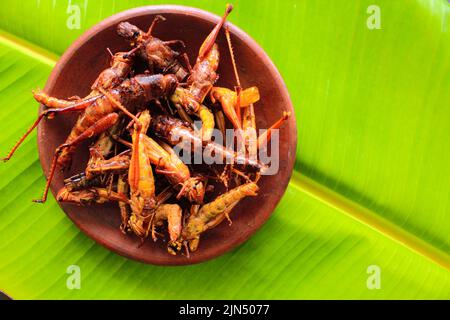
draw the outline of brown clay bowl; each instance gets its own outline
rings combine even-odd
[[[293,107],[286,87],[278,71],[261,47],[244,32],[228,22],[232,36],[236,58],[243,88],[254,85],[259,87],[261,99],[255,107],[258,128],[268,128],[285,111],[292,111],[292,116],[280,132],[280,158],[278,174],[271,176],[263,176],[260,181],[259,196],[245,199],[235,208],[232,214],[233,224],[224,223],[205,233],[202,237],[198,251],[191,254],[190,259],[183,255],[172,256],[167,253],[165,243],[148,240],[142,245],[137,237],[131,234],[125,235],[119,231],[120,219],[117,204],[82,207],[60,202],[61,207],[72,221],[86,234],[97,242],[120,255],[147,263],[162,265],[181,265],[197,263],[216,257],[243,243],[268,219],[285,191],[293,169],[296,151],[297,133]],[[126,11],[107,18],[90,29],[74,42],[57,63],[46,84],[45,92],[53,96],[64,98],[76,95],[81,96],[88,94],[92,83],[100,71],[108,67],[109,60],[108,47],[113,52],[129,50],[129,45],[115,33],[115,28],[120,21],[128,21],[146,30],[155,15],[162,14],[168,19],[156,27],[154,35],[164,40],[181,39],[186,43],[189,60],[194,63],[200,45],[213,27],[220,20],[218,15],[192,8],[179,6],[147,6]],[[42,122],[38,129],[38,143],[40,159],[44,172],[48,174],[52,156],[56,147],[63,143],[76,119],[76,115],[58,115],[55,119]],[[66,172],[57,172],[51,185],[51,190],[54,196],[62,186],[64,178],[83,171],[88,157],[88,143],[80,146],[73,160],[72,168]],[[223,31],[217,40],[221,51],[221,59],[218,72],[220,76],[218,85],[233,88],[235,83],[225,37]]]

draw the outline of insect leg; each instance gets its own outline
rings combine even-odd
[[[86,107],[91,104],[96,100],[101,97],[101,95],[89,96],[83,99],[76,99],[75,101],[76,96],[71,97],[66,100],[53,97],[39,90],[33,91],[33,95],[36,101],[50,108],[55,109],[61,109],[73,106],[77,106]]]
[[[55,114],[61,113],[65,113],[75,111],[79,111],[83,110],[89,106],[93,101],[89,103],[84,102],[82,103],[73,103],[69,106],[61,109],[56,108],[48,109],[41,113],[33,124],[25,133],[13,147],[5,158],[0,159],[7,162],[13,155],[17,149],[30,133],[33,131],[43,118],[48,117]]]
[[[183,53],[180,57],[184,60],[185,64],[189,71],[189,73],[192,73],[192,67],[190,63],[189,58],[187,54],[188,53]]]
[[[146,37],[150,37],[152,33],[154,28],[159,21],[164,21],[167,19],[161,15],[157,15],[153,20],[146,34],[145,33]]]
[[[184,49],[186,46],[184,42],[185,41],[179,40],[168,40],[170,41],[165,41],[163,42],[164,44],[169,46],[172,45],[179,45],[183,47]]]
[[[43,203],[46,201],[50,185],[53,178],[57,163],[57,161],[62,151],[65,149],[78,144],[85,140],[86,140],[93,136],[105,131],[115,124],[118,121],[119,117],[117,113],[111,113],[102,118],[90,127],[71,142],[60,145],[55,151],[52,161],[48,177],[42,197],[38,199],[32,201],[38,203]]]
[[[258,149],[259,149],[265,146],[271,139],[272,131],[276,129],[279,129],[286,120],[290,117],[291,113],[285,111],[280,119],[276,121],[273,125],[262,134],[258,137],[257,142]]]
[[[198,56],[197,61],[201,61],[209,51],[210,51],[214,44],[218,35],[220,30],[225,22],[227,17],[231,11],[232,11],[233,7],[231,4],[227,4],[225,12],[220,21],[214,28],[204,41],[200,48]]]
[[[240,103],[241,97],[241,93],[242,89],[239,76],[238,74],[233,48],[231,42],[231,37],[228,26],[227,28],[226,26],[225,31],[230,54],[237,85],[235,88],[237,97],[236,99],[235,108],[236,115],[239,122],[240,124],[241,120]]]

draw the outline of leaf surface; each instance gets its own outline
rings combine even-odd
[[[277,65],[288,87],[295,107],[299,133],[296,171],[284,197],[270,220],[246,243],[228,254],[203,264],[183,267],[160,267],[141,264],[118,256],[91,241],[72,224],[52,198],[43,207],[30,202],[39,195],[45,182],[38,159],[34,132],[12,160],[0,166],[0,289],[17,299],[42,298],[208,299],[221,298],[260,299],[337,298],[388,299],[399,298],[450,299],[450,89],[450,6],[445,0],[423,1],[324,1],[241,1],[236,2],[230,20],[257,40]],[[4,5],[0,13],[0,136],[0,152],[4,155],[37,116],[37,104],[32,100],[31,89],[43,86],[57,58],[84,30],[111,14],[136,6],[149,5],[149,1],[39,1],[25,0]],[[67,269],[71,264],[81,267],[81,290],[69,290],[66,285]],[[225,5],[219,1],[174,1],[221,14]],[[379,6],[381,29],[371,30],[367,27],[368,7],[373,4]],[[368,268],[373,265],[381,269],[381,289],[368,289]],[[68,5],[78,5],[81,13],[80,29],[67,29],[67,20],[72,14]]]

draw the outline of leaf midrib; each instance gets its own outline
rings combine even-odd
[[[364,206],[351,200],[308,177],[295,169],[289,184],[303,193],[367,226],[388,238],[439,265],[450,271],[450,255],[421,238]],[[51,67],[55,65],[60,56],[35,44],[20,38],[10,33],[0,29],[0,42],[17,50]]]
[[[0,29],[0,42],[17,50],[45,64],[52,67],[54,66],[59,58],[58,55],[30,42],[20,38],[10,33]]]
[[[298,189],[302,192],[310,196],[332,208],[368,226],[372,229],[406,247],[420,255],[425,257],[450,271],[450,256],[445,252],[419,237],[373,211],[353,201],[296,171],[294,171],[290,183],[290,185]]]

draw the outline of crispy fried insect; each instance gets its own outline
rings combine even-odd
[[[32,91],[33,96],[35,100],[46,107],[50,110],[55,109],[53,110],[72,108],[72,111],[76,111],[83,110],[94,102],[101,97],[101,94],[92,94],[92,93],[83,99],[70,99],[70,98],[66,100],[57,98],[50,96],[42,91],[38,89]],[[50,119],[54,117],[56,112],[50,112],[44,116]],[[38,123],[30,129],[32,130]]]
[[[95,203],[102,204],[109,201],[119,201],[127,203],[128,201],[127,197],[114,191],[110,191],[105,188],[93,187],[85,189],[74,191],[69,190],[67,187],[62,187],[64,188],[60,189],[56,197],[57,201],[64,202],[69,202],[75,204],[82,205],[86,205]]]
[[[121,215],[121,221],[120,230],[125,234],[129,228],[128,222],[130,217],[129,202],[120,201],[118,202]],[[126,196],[129,192],[129,186],[126,175],[124,173],[123,175],[119,175],[117,183],[117,193],[121,195]]]
[[[138,75],[130,79],[126,79],[117,87],[107,92],[100,88],[103,95],[96,99],[92,104],[87,106],[84,104],[80,107],[77,105],[62,109],[55,110],[51,109],[46,110],[47,113],[54,113],[76,111],[84,109],[84,113],[78,120],[66,141],[66,145],[70,143],[78,137],[81,133],[94,124],[100,119],[115,111],[121,111],[133,118],[135,117],[127,110],[120,107],[114,100],[116,100],[122,104],[128,106],[132,109],[144,105],[148,102],[171,93],[176,85],[177,82],[173,75]],[[72,153],[74,152],[75,146],[73,146],[64,150],[58,160],[58,164],[63,168],[69,166]],[[37,101],[42,103],[44,101]]]
[[[218,77],[216,71],[218,67],[220,58],[219,47],[215,42],[211,49],[207,52],[202,60],[197,61],[193,68],[192,72],[187,81],[189,89],[180,88],[175,92],[175,96],[171,98],[174,101],[181,100],[183,106],[188,113],[197,112],[200,106],[210,89],[212,88]]]
[[[211,88],[212,88],[218,77],[216,72],[218,67],[220,58],[219,47],[215,42],[219,32],[226,20],[233,7],[227,4],[226,10],[222,18],[219,22],[207,37],[200,48],[197,60],[187,81],[188,88],[178,87],[170,99],[177,106],[181,106],[188,114],[196,114],[202,121],[203,132],[202,139],[209,142],[214,126],[214,117],[209,109],[202,105],[203,101]]]
[[[199,51],[196,62],[187,81],[188,89],[181,88],[177,88],[174,94],[171,98],[174,103],[179,103],[189,112],[196,112],[218,77],[216,71],[218,67],[220,56],[218,45],[215,42],[220,30],[224,24],[228,15],[233,9],[232,5],[227,4],[225,12],[218,24],[214,28],[207,37],[202,44]]]
[[[134,60],[134,55],[129,52],[118,52],[111,56],[110,68],[108,68],[101,72],[93,84],[91,88],[94,92],[100,87],[108,90],[120,84],[131,73]]]
[[[184,48],[184,44],[181,40],[163,41],[153,36],[152,37],[152,32],[158,21],[163,21],[166,19],[162,16],[158,15],[154,19],[148,31],[144,32],[136,26],[127,22],[121,22],[117,27],[117,33],[122,37],[128,40],[135,49],[134,49],[149,65],[151,70],[155,72],[160,72],[174,74],[179,81],[183,81],[189,73],[178,60],[180,54],[172,49],[170,46],[174,44],[181,44]]]
[[[188,167],[186,165],[176,154],[171,147],[162,142],[157,142],[148,136],[144,136],[143,141],[150,162],[156,166],[156,173],[164,174],[171,184],[178,188],[179,192],[176,198],[186,197],[189,201],[202,204],[205,192],[204,185],[202,179],[198,177],[192,177]]]
[[[188,152],[197,150],[196,146],[203,146],[203,148],[208,148],[214,153],[219,155],[229,163],[246,165],[260,170],[265,168],[265,166],[257,160],[251,159],[243,155],[230,150],[223,146],[213,142],[203,142],[194,132],[190,124],[176,118],[165,115],[160,115],[153,118],[151,126],[153,132],[159,137],[163,139],[172,145],[178,145],[186,149]]]
[[[102,88],[107,90],[111,89],[119,84],[130,74],[133,62],[133,55],[128,52],[119,52],[111,56],[110,67],[101,72],[91,87],[91,93],[83,99],[73,99],[65,100],[52,97],[39,90],[33,91],[33,95],[36,101],[42,104],[48,108],[57,109],[61,109],[73,106],[79,104],[82,106],[86,105],[87,106],[91,104],[100,97],[98,89]]]
[[[153,227],[158,227],[162,226],[167,221],[167,227],[170,237],[170,241],[174,242],[177,241],[181,233],[182,227],[182,210],[180,206],[176,204],[162,204],[157,207],[153,223]]]
[[[214,116],[212,112],[207,107],[202,104],[199,109],[197,114],[200,119],[202,123],[201,131],[201,135],[202,141],[210,141],[212,136],[215,124]]]
[[[259,91],[257,87],[252,87],[243,91],[242,90],[240,79],[235,59],[233,47],[231,41],[231,36],[228,28],[225,28],[225,32],[236,82],[235,92],[225,88],[213,88],[210,96],[212,101],[219,100],[225,113],[232,123],[234,127],[238,132],[243,141],[243,147],[251,159],[257,159],[256,123],[256,121],[253,104],[259,100]],[[241,116],[241,107],[245,107],[243,118]]]
[[[182,241],[193,241],[193,245],[190,246],[191,251],[195,251],[200,235],[207,230],[213,228],[223,221],[225,218],[229,218],[229,214],[234,207],[239,203],[239,201],[248,196],[256,196],[259,189],[256,182],[249,182],[239,186],[219,196],[213,201],[204,205],[197,211],[191,213],[182,232],[182,236],[181,237]]]
[[[190,202],[202,203],[205,191],[204,188],[202,178],[198,177],[192,177],[188,167],[177,155],[170,146],[161,141],[157,142],[146,135],[141,140],[145,147],[145,153],[151,164],[155,165],[155,173],[164,174],[170,183],[179,190],[177,197],[179,199],[184,196],[188,198]],[[123,172],[129,169],[130,161],[130,151],[127,150],[122,153],[109,159],[98,160],[86,169],[86,176],[88,172],[92,176],[104,173],[111,172],[118,173]],[[126,143],[130,146],[132,144]]]
[[[129,221],[129,226],[136,235],[144,239],[148,236],[156,207],[155,190],[154,177],[150,162],[146,154],[145,147],[143,140],[151,120],[148,110],[144,110],[139,117],[139,121],[142,126],[142,131],[138,130],[137,122],[134,125],[134,131],[132,135],[133,145],[138,145],[137,149],[133,147],[128,175],[128,180],[130,188],[130,197],[131,215]],[[138,144],[135,143],[139,140]]]
[[[105,185],[105,181],[104,177],[100,176],[97,176],[91,179],[86,179],[86,175],[84,172],[77,174],[70,177],[64,180],[64,184],[68,191],[75,191],[92,187],[100,187]]]
[[[116,191],[111,190],[100,186],[105,185],[104,176],[98,175],[91,179],[87,179],[85,173],[82,173],[65,180],[65,187],[59,190],[57,197],[57,200],[61,202],[68,202],[80,205],[87,205],[95,203],[101,204],[106,202],[113,201],[118,202],[121,214],[121,221],[120,230],[125,234],[128,228],[129,210],[129,199],[127,198],[128,190],[128,183],[125,178],[125,175],[119,175],[116,186],[115,185]],[[108,177],[114,177],[112,175]]]
[[[228,89],[224,88],[213,88],[211,91],[211,99],[214,103],[215,99],[220,100],[225,113],[233,124],[236,129],[243,130],[245,144],[247,148],[248,153],[251,158],[256,158],[257,150],[267,145],[271,138],[273,130],[279,129],[282,125],[290,116],[290,112],[284,112],[281,118],[277,121],[266,131],[262,135],[256,139],[256,125],[255,120],[254,105],[259,99],[259,92],[257,87],[253,87],[243,91],[242,92],[240,80],[235,60],[234,53],[231,41],[231,36],[228,28],[225,28],[225,32],[229,49],[237,85],[235,93]],[[244,112],[244,118],[241,125],[240,108],[247,106]]]
[[[92,156],[92,153],[96,151],[96,149],[91,149],[91,156],[90,160],[95,158],[95,161],[89,161],[86,170],[86,175],[87,179],[91,179],[94,176],[109,172],[118,173],[122,173],[126,172],[129,168],[130,164],[130,156],[131,150],[127,150],[109,159],[105,159],[100,156]]]
[[[240,120],[237,115],[236,110],[238,97],[236,92],[231,90],[227,88],[219,87],[213,87],[210,92],[210,98],[213,103],[219,101],[222,107],[223,111],[232,124],[235,129],[242,129],[242,126]],[[239,105],[240,108],[243,108],[255,103],[259,100],[259,91],[257,87],[251,87],[242,91],[241,90]]]
[[[106,171],[113,171],[118,167],[113,165],[113,161],[109,161],[108,165],[104,166],[103,162],[108,155],[112,152],[114,147],[116,146],[116,142],[112,137],[118,135],[122,127],[122,123],[117,123],[107,131],[100,134],[96,141],[89,149],[90,157],[86,166],[85,174],[87,179],[93,179],[97,175],[102,173]],[[95,170],[98,168],[100,170]],[[117,165],[121,162],[118,162]]]

